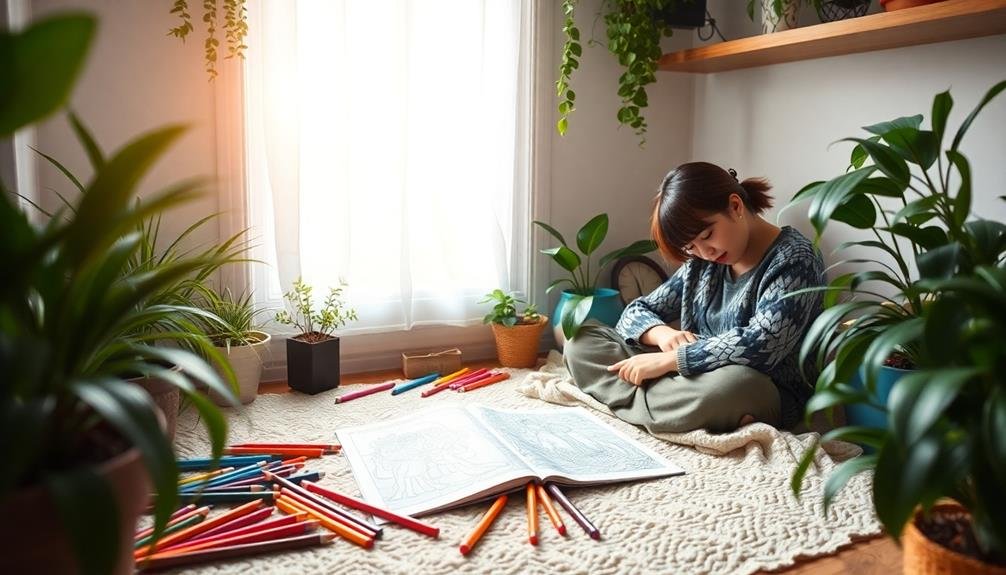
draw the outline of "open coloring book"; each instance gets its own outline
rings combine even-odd
[[[488,498],[519,487],[534,479],[568,485],[588,485],[684,474],[683,470],[646,447],[616,430],[582,408],[526,410],[507,410],[474,405],[431,408],[396,420],[340,429],[337,433],[363,496],[369,502],[403,514],[422,515]]]

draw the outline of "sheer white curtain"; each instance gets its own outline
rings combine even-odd
[[[251,279],[258,302],[278,306],[281,295],[299,275],[321,295],[342,280],[347,282],[346,296],[361,318],[341,333],[393,331],[425,324],[468,325],[479,322],[486,307],[475,304],[485,292],[497,287],[522,291],[528,288],[529,215],[530,0],[262,0],[248,3],[250,32],[244,86],[246,166],[250,223],[261,245],[254,256],[270,265],[257,267]]]

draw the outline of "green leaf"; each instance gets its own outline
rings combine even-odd
[[[564,136],[567,130],[568,126],[568,121],[566,117],[563,117],[558,120],[557,125],[557,130],[560,135]]]
[[[864,147],[857,144],[852,150],[850,157],[850,167],[856,169],[861,168],[869,156]],[[881,136],[873,136],[867,139],[872,142],[879,142]]]
[[[563,246],[567,246],[567,244],[561,233],[550,225],[543,222],[537,221],[533,221],[533,224],[537,225],[542,228],[548,232],[557,239]]]
[[[879,143],[857,138],[846,138],[841,141],[851,141],[859,143],[867,152],[875,164],[884,174],[890,178],[902,189],[908,186],[910,175],[908,167],[904,159],[891,148]]]
[[[947,243],[946,233],[941,228],[934,226],[919,227],[906,223],[898,223],[886,228],[881,229],[909,239],[925,250],[933,249]]]
[[[552,281],[546,289],[546,294],[551,293],[551,291],[563,283],[569,283],[570,285],[575,287],[573,283],[570,279],[566,278],[563,278]]]
[[[29,146],[29,148],[42,157],[59,170],[75,187],[79,193],[83,194],[86,190],[79,180],[69,169],[52,157],[44,153],[33,147]]]
[[[83,574],[102,575],[114,572],[120,553],[120,532],[118,504],[112,487],[107,480],[89,467],[79,467],[47,476],[45,481]]]
[[[872,173],[876,168],[871,166],[850,172],[837,177],[824,183],[820,190],[814,195],[809,210],[810,219],[816,230],[818,237],[823,233],[828,221],[837,208],[844,203],[849,196],[854,193],[856,187]]]
[[[925,320],[919,317],[913,317],[889,327],[886,331],[881,332],[871,344],[864,357],[867,379],[866,384],[868,389],[875,389],[875,384],[879,370],[883,363],[896,348],[918,341],[923,336]]]
[[[834,212],[831,215],[831,219],[845,223],[858,229],[870,229],[875,225],[876,221],[877,212],[873,202],[864,195],[857,194],[850,197],[843,203],[835,208]]]
[[[931,114],[932,128],[934,134],[937,142],[937,146],[941,145],[943,138],[948,117],[953,105],[953,100],[949,91],[944,91],[934,97]]]
[[[35,22],[21,33],[0,32],[0,78],[4,79],[0,86],[0,136],[12,135],[17,129],[44,118],[62,106],[67,100],[86,59],[96,26],[96,21],[92,16],[81,13],[69,13]]]
[[[541,250],[541,253],[548,255],[557,263],[566,270],[571,272],[577,269],[581,263],[580,257],[574,252],[565,246]]]
[[[869,178],[861,182],[856,188],[858,193],[876,196],[900,198],[904,197],[904,193],[905,187],[898,184],[890,179],[883,177],[877,178]]]
[[[884,135],[884,139],[901,157],[918,165],[925,171],[935,162],[939,152],[939,144],[933,132],[920,130],[913,128],[901,128],[890,131]]]
[[[985,95],[976,107],[972,111],[960,126],[951,146],[951,151],[956,151],[970,126],[973,121],[984,107],[993,99],[1006,88],[1006,79],[993,86]]]
[[[74,112],[70,111],[68,117],[73,130],[85,149],[93,169],[97,171],[104,166],[105,162],[103,153],[88,129]]]
[[[801,493],[802,482],[813,461],[820,444],[820,438],[814,440],[811,446],[804,451],[796,468],[791,478],[791,489],[795,497],[799,500]]]
[[[622,257],[635,256],[639,256],[647,254],[657,249],[657,244],[652,240],[638,240],[628,246],[611,252],[603,256],[599,262],[599,269],[604,267],[609,263]]]
[[[961,245],[955,242],[950,244],[936,247],[920,254],[917,258],[917,266],[919,270],[920,277],[924,279],[948,278],[954,275],[958,267],[962,251]]]
[[[609,222],[607,214],[603,213],[594,217],[585,224],[577,233],[577,246],[583,254],[589,255],[596,250],[606,237]]]
[[[907,128],[918,129],[921,125],[923,119],[923,115],[916,115],[909,117],[900,117],[891,121],[882,122],[868,126],[864,126],[863,129],[878,136],[883,137],[891,131],[903,128]]]
[[[972,191],[971,182],[971,172],[969,163],[965,156],[955,151],[947,151],[947,157],[958,170],[961,180],[957,195],[953,198],[952,224],[957,227],[961,226],[967,219],[970,213]]]
[[[594,296],[584,296],[577,294],[573,294],[566,302],[561,312],[561,323],[564,336],[568,339],[573,339],[576,335],[584,322],[593,304]]]
[[[926,196],[908,203],[896,213],[894,217],[891,221],[895,224],[911,219],[912,225],[918,225],[938,215],[932,210],[939,202],[942,196],[936,195],[931,196]],[[915,217],[922,214],[929,216],[921,220]]]
[[[869,455],[862,455],[841,463],[829,476],[825,482],[823,498],[825,514],[834,498],[852,477],[860,472],[875,468],[877,461],[877,454],[871,454]]]
[[[1006,250],[1006,224],[992,220],[979,219],[967,222],[963,225],[966,231],[971,237],[974,248],[971,253],[974,265],[995,265]]]
[[[970,368],[947,368],[932,370],[922,370],[903,376],[892,389],[888,402],[890,428],[902,445],[910,446],[916,443],[933,427],[944,412],[956,399],[967,382],[978,374],[978,370]]]

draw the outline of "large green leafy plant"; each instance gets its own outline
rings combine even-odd
[[[840,427],[820,439],[848,439],[872,446],[877,452],[844,462],[825,483],[825,507],[853,474],[875,467],[874,505],[889,534],[897,538],[917,506],[927,509],[940,497],[954,497],[972,512],[978,543],[989,556],[1001,558],[1006,550],[1006,442],[1006,381],[1004,267],[1006,256],[1006,224],[972,217],[972,166],[959,148],[967,131],[982,109],[1006,88],[1006,81],[993,86],[961,124],[948,149],[941,149],[953,101],[949,92],[938,93],[933,102],[929,129],[923,129],[921,114],[865,127],[871,137],[845,139],[855,143],[848,172],[829,181],[812,183],[799,192],[793,202],[810,200],[809,215],[819,237],[831,220],[872,232],[874,238],[841,244],[840,251],[854,246],[872,255],[839,261],[869,268],[840,275],[824,287],[826,308],[811,327],[800,353],[803,361],[814,361],[821,370],[807,414],[855,403],[872,403],[879,367],[894,350],[910,355],[918,369],[895,383],[887,405],[874,405],[888,414],[886,428]],[[813,456],[814,449],[807,451],[792,481],[796,493]],[[861,366],[865,374],[865,390],[847,383]]]
[[[609,224],[609,216],[603,213],[592,218],[577,231],[576,246],[581,253],[577,253],[569,246],[561,233],[549,224],[539,221],[532,222],[548,232],[560,242],[561,246],[540,250],[544,254],[550,256],[554,262],[570,273],[570,277],[553,280],[546,290],[546,294],[563,284],[569,284],[570,297],[561,311],[560,320],[565,337],[572,339],[584,321],[593,304],[598,279],[606,265],[622,257],[646,254],[656,249],[656,243],[652,240],[639,240],[626,247],[609,252],[600,258],[595,275],[591,275],[591,255],[600,248],[607,235]]]
[[[641,111],[648,106],[647,86],[655,82],[657,66],[662,55],[660,44],[661,38],[672,36],[672,30],[666,19],[667,10],[679,2],[687,2],[691,0],[605,0],[599,13],[605,19],[608,50],[614,55],[625,70],[619,79],[618,95],[622,101],[617,113],[618,124],[631,127],[640,139],[640,145],[644,144],[647,125]],[[563,31],[565,38],[556,89],[559,100],[557,130],[562,136],[567,132],[569,115],[575,108],[576,93],[571,89],[571,76],[579,66],[582,49],[579,29],[574,21],[577,0],[563,0],[562,7],[564,16]],[[588,44],[601,43],[591,39]]]
[[[189,275],[206,262],[191,259],[130,273],[129,263],[142,243],[136,229],[144,220],[196,196],[194,187],[184,184],[162,191],[140,205],[132,200],[139,181],[184,129],[178,126],[156,130],[131,141],[101,164],[71,209],[62,209],[42,227],[32,226],[8,189],[0,193],[0,261],[4,262],[4,279],[0,284],[0,430],[6,472],[0,475],[0,502],[31,486],[44,486],[51,495],[85,573],[108,573],[119,555],[119,529],[113,492],[93,467],[131,447],[138,449],[156,491],[155,525],[158,536],[176,504],[178,474],[172,449],[160,428],[154,403],[141,389],[120,379],[123,373],[155,374],[180,387],[199,411],[208,428],[214,457],[220,456],[227,430],[222,414],[192,385],[198,381],[236,402],[227,386],[201,358],[183,349],[161,348],[121,339],[120,335],[173,309],[144,307],[144,302],[167,285]],[[5,136],[52,113],[65,103],[93,38],[95,20],[87,15],[67,15],[40,21],[17,35],[0,31],[0,136]],[[165,363],[179,367],[177,372],[164,368]]]

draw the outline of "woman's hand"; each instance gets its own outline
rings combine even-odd
[[[618,362],[608,367],[608,371],[617,371],[621,379],[638,386],[643,384],[645,380],[663,376],[669,372],[677,371],[677,357],[675,352],[655,352],[653,353],[642,353]]]
[[[656,326],[646,331],[640,338],[640,342],[647,345],[658,347],[665,352],[674,352],[679,346],[689,343],[697,341],[697,337],[691,332],[677,330],[667,325]]]

